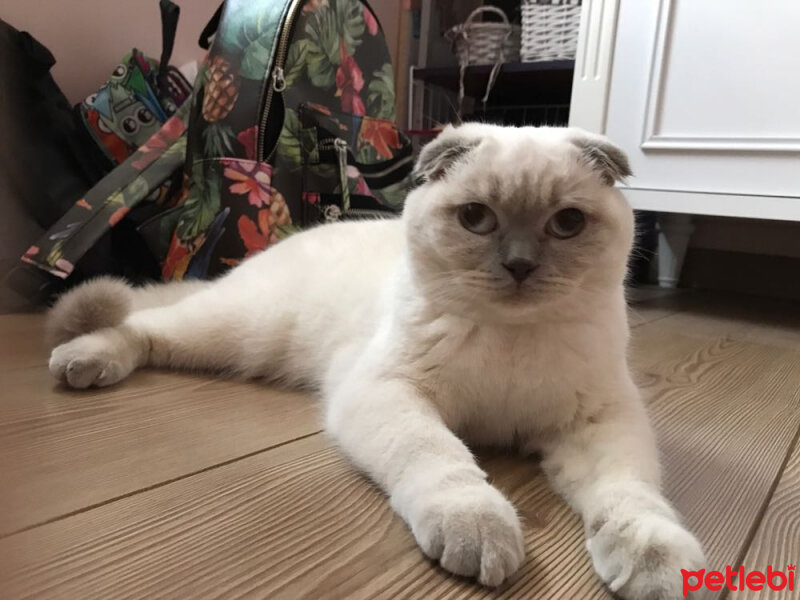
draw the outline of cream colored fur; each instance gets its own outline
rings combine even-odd
[[[89,331],[87,312],[98,312],[97,329],[54,348],[50,362],[51,373],[74,388],[114,384],[144,365],[222,371],[316,388],[323,400],[328,431],[352,462],[384,489],[394,510],[406,521],[424,553],[454,573],[476,577],[484,584],[495,587],[516,571],[524,559],[522,527],[512,504],[487,481],[465,443],[511,446],[540,454],[553,486],[585,520],[588,549],[600,577],[624,599],[681,598],[681,570],[703,567],[703,551],[659,491],[659,464],[653,434],[626,362],[628,331],[623,290],[626,260],[633,238],[633,213],[611,182],[629,174],[624,155],[606,140],[575,129],[521,128],[469,125],[447,130],[423,152],[416,170],[422,184],[409,195],[403,219],[326,225],[295,236],[254,257],[213,283],[130,290],[117,283],[97,281],[66,295],[53,313],[56,340]],[[498,215],[498,231],[484,236],[466,231],[456,216],[457,206],[470,202],[486,203]],[[547,221],[562,207],[578,207],[588,216],[585,230],[569,240],[547,234]],[[520,284],[501,266],[511,241],[522,244],[540,266]]]

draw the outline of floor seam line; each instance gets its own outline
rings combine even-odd
[[[773,481],[770,486],[759,510],[754,519],[750,529],[745,537],[743,546],[735,562],[731,567],[736,568],[742,565],[762,524],[765,515],[771,503],[778,486],[784,475],[792,456],[798,447],[798,442],[800,439],[800,424],[789,444],[787,451]],[[727,600],[730,590],[726,589],[723,594],[720,595],[719,600]]]
[[[686,309],[679,309],[674,312],[664,315],[655,318],[642,323],[635,324],[630,326],[630,329],[637,329],[659,321],[664,319],[669,318],[686,311]],[[628,307],[635,309],[635,307]]]
[[[41,521],[7,533],[0,534],[0,541],[31,530],[40,527],[96,509],[106,505],[166,486],[191,477],[217,469],[299,441],[310,438],[325,431],[321,429],[254,451],[178,476],[123,494]]]

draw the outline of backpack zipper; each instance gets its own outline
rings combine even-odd
[[[337,157],[337,168],[339,175],[339,184],[341,189],[342,205],[330,204],[323,209],[323,216],[326,223],[335,223],[346,217],[366,217],[385,218],[393,215],[386,211],[367,209],[351,209],[350,194],[346,170],[348,166],[347,162],[348,144],[343,138],[330,138],[320,141],[317,147],[321,150],[335,149]]]
[[[341,220],[342,212],[339,206],[333,204],[326,206],[323,210],[323,215],[326,223],[333,223]]]
[[[347,174],[347,155],[348,147],[346,141],[340,138],[334,138],[334,144],[338,160],[338,167],[342,200],[342,208],[347,213],[350,209],[350,193]]]
[[[339,182],[342,198],[342,207],[344,211],[348,211],[350,207],[350,198],[347,174],[347,156],[348,146],[346,141],[340,138],[328,138],[318,143],[318,150],[335,150],[337,159],[337,169],[339,177]]]
[[[360,174],[366,179],[373,179],[385,176],[413,162],[414,157],[411,154],[382,170],[367,173],[361,172]],[[342,145],[346,151],[347,145],[344,139],[338,138],[328,138],[319,142],[318,147],[319,150],[339,150],[337,144]],[[358,169],[358,164],[355,165]]]
[[[386,211],[367,209],[351,209],[345,212],[338,205],[332,204],[327,206],[323,210],[323,216],[326,223],[334,223],[340,221],[344,218],[352,216],[357,217],[392,218],[397,215]]]
[[[265,97],[257,139],[258,157],[259,161],[264,161],[264,147],[266,127],[274,93],[282,93],[286,87],[283,68],[285,61],[293,23],[300,5],[305,0],[292,0],[287,10],[287,17],[281,29],[276,52],[274,66],[271,73],[271,78],[266,80],[262,92]],[[274,149],[273,147],[270,151],[270,157]]]

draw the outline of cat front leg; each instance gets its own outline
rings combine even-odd
[[[663,600],[683,598],[681,569],[695,571],[704,568],[705,561],[701,545],[682,525],[678,516],[659,490],[659,469],[656,445],[644,410],[631,383],[627,401],[612,403],[591,419],[575,425],[545,446],[542,465],[554,486],[583,518],[587,540],[586,544],[596,571],[614,593],[627,600]]]
[[[423,552],[446,569],[459,575],[476,576],[483,585],[497,586],[518,569],[525,555],[521,527],[514,507],[497,489],[490,485],[465,444],[446,427],[435,408],[415,387],[404,381],[352,377],[333,393],[328,402],[327,426],[329,431],[352,462],[376,482],[388,495],[392,507],[406,521]]]

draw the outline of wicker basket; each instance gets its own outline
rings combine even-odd
[[[452,48],[458,59],[459,65],[459,85],[457,113],[460,119],[465,94],[464,79],[467,66],[492,65],[482,102],[485,106],[503,62],[519,62],[519,51],[520,27],[510,24],[504,12],[498,8],[491,6],[483,6],[474,10],[467,18],[465,22],[450,29],[445,36],[451,43]],[[476,17],[486,12],[490,12],[500,16],[503,22],[475,22]]]
[[[496,7],[484,6],[476,9],[468,16],[465,22],[450,29],[445,35],[458,59],[460,64],[469,66],[501,63],[506,62],[518,62],[520,58],[519,48],[521,27],[510,24],[504,12]],[[475,22],[476,17],[487,11],[498,15],[502,18],[502,22]]]
[[[522,16],[521,57],[522,62],[531,62],[562,59],[574,59],[576,54],[581,12],[581,0],[523,0],[521,7]]]

